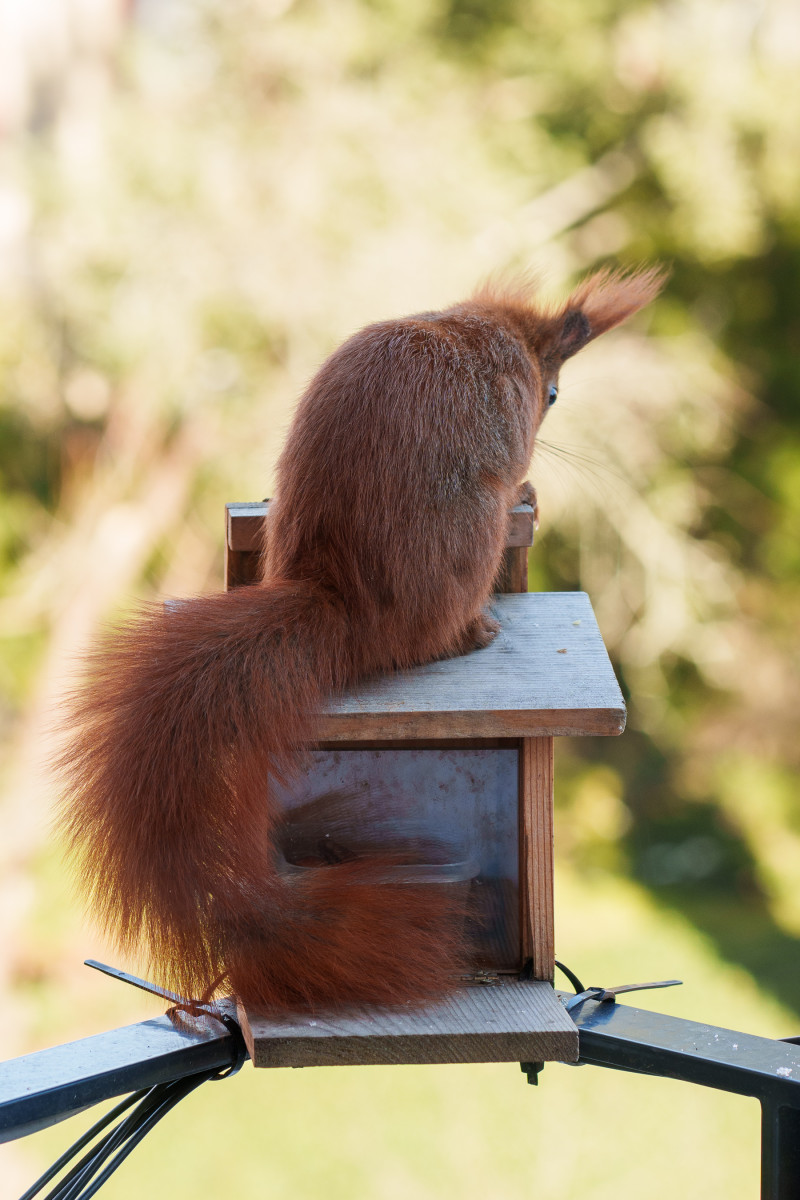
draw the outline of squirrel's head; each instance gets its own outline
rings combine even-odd
[[[540,379],[542,415],[557,397],[559,371],[564,362],[601,334],[623,322],[654,299],[665,283],[669,271],[660,267],[648,267],[628,272],[605,269],[587,277],[560,307],[547,307],[537,299],[529,282],[512,288],[487,286],[476,295],[477,303],[487,303],[496,311],[500,309],[522,337]]]
[[[662,267],[649,267],[630,272],[603,270],[586,278],[558,310],[547,312],[530,305],[523,317],[524,335],[529,350],[540,366],[544,406],[552,405],[557,397],[558,375],[562,364],[595,338],[624,321],[653,300],[663,287],[669,273]]]

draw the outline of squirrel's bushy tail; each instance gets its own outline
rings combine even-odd
[[[396,1002],[442,991],[457,958],[457,922],[442,889],[379,882],[380,863],[354,862],[303,873],[302,880],[276,872],[271,844],[278,818],[267,798],[267,775],[288,776],[298,750],[312,738],[322,698],[347,686],[354,674],[350,623],[343,602],[313,583],[272,581],[152,611],[135,619],[91,655],[83,683],[70,702],[59,769],[67,784],[59,818],[96,915],[124,952],[145,952],[158,981],[188,997],[206,994],[224,973],[245,1001],[272,1010],[329,1003]]]

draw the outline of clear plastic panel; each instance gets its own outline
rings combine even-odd
[[[520,965],[519,900],[518,758],[517,749],[427,749],[399,748],[384,750],[320,750],[308,754],[303,773],[287,786],[270,781],[273,802],[284,811],[286,819],[281,839],[278,868],[291,872],[322,868],[356,855],[364,856],[390,846],[394,854],[405,847],[400,866],[390,868],[390,877],[415,879],[434,885],[468,887],[471,913],[470,932],[476,969],[514,969]]]

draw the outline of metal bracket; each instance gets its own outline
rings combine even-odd
[[[580,1063],[685,1081],[759,1099],[762,1110],[762,1171],[761,1200],[795,1200],[800,1194],[800,1048],[790,1042],[764,1038],[607,1002],[594,995],[573,996],[568,993],[557,993],[580,1030]]]

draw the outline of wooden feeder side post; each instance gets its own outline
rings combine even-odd
[[[533,979],[553,982],[555,967],[553,882],[554,878],[553,829],[554,787],[552,737],[532,737],[520,739],[519,771],[520,920],[522,963],[531,963]],[[528,591],[528,547],[533,544],[534,520],[532,509],[522,505],[512,513],[508,540],[497,582],[497,592],[524,593]]]
[[[523,593],[528,591],[528,548],[533,544],[534,532],[534,511],[529,505],[523,504],[511,510],[506,546],[496,582],[496,591],[500,593]]]
[[[226,504],[226,529],[224,563],[224,588],[226,592],[236,587],[255,582],[259,576],[260,555],[259,551],[263,534],[263,524],[267,510],[267,502],[247,502]]]
[[[552,982],[555,966],[553,885],[554,877],[553,838],[553,737],[535,737],[521,739],[519,763],[520,837],[520,889],[522,953],[523,963],[532,962],[532,978]]]
[[[256,581],[253,569],[257,555],[231,549],[226,539],[224,559],[224,588],[226,592],[238,587]]]

